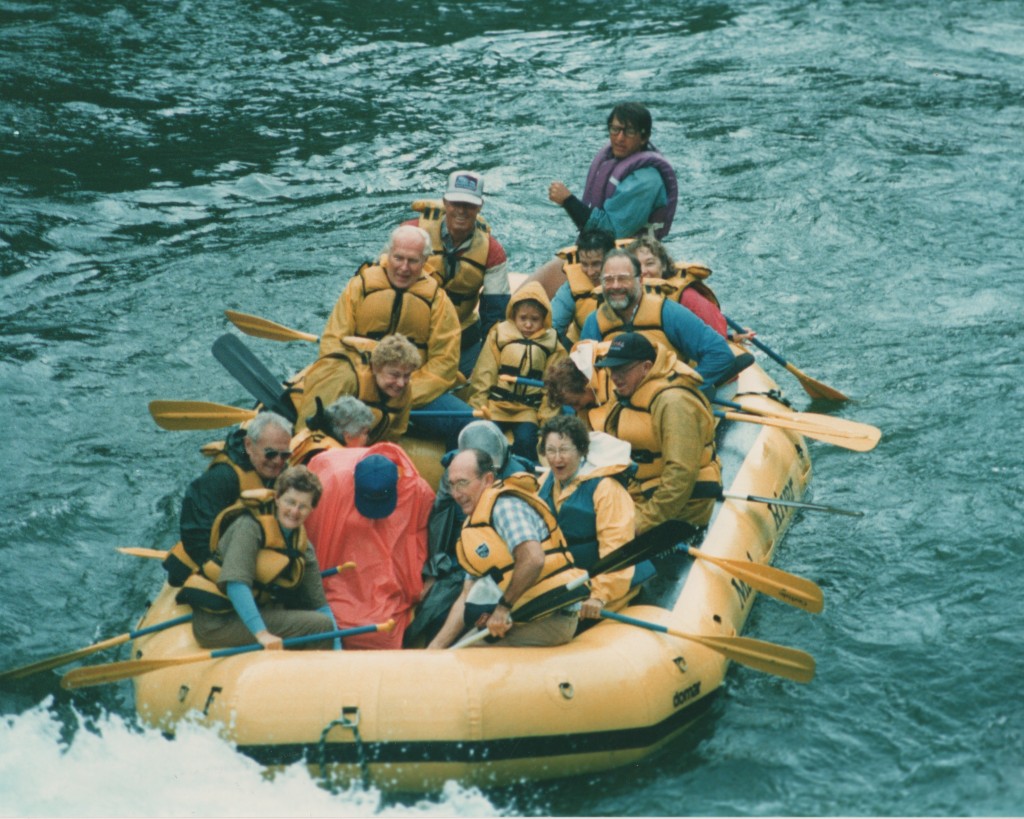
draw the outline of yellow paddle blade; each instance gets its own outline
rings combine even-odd
[[[0,680],[17,679],[34,674],[39,673],[68,664],[102,650],[120,645],[129,640],[131,634],[127,633],[117,637],[111,638],[93,645],[59,655],[11,670],[0,674]]]
[[[255,337],[278,341],[296,341],[319,342],[318,337],[312,334],[287,327],[271,320],[231,310],[225,310],[225,316],[245,334]]]
[[[843,434],[856,437],[874,438],[876,442],[881,439],[881,430],[874,426],[864,423],[840,418],[836,418],[826,414],[785,410],[776,411],[752,406],[741,401],[739,403],[744,412],[767,417],[790,419],[796,422],[819,426]]]
[[[202,653],[173,658],[146,660],[130,660],[94,666],[85,666],[71,670],[62,677],[61,686],[68,690],[116,682],[153,671],[212,659],[210,651]]]
[[[728,658],[753,669],[789,679],[801,683],[808,683],[813,679],[816,669],[814,658],[809,654],[797,649],[751,638],[738,637],[695,635],[668,628],[667,633],[706,646]]]
[[[815,662],[812,656],[800,650],[755,639],[735,636],[700,635],[680,631],[660,624],[639,619],[616,612],[602,611],[600,617],[609,619],[688,640],[705,646],[736,662],[766,673],[777,675],[801,683],[806,683],[813,679],[815,671]]]
[[[811,398],[835,401],[846,401],[850,400],[845,394],[809,376],[794,365],[787,362],[785,365],[786,369],[792,373],[799,380],[805,391]]]
[[[115,547],[118,552],[128,555],[145,558],[157,559],[164,560],[169,552],[150,548],[140,547],[129,547]]]
[[[822,612],[824,602],[823,593],[819,586],[810,580],[768,565],[722,558],[710,555],[691,547],[687,552],[695,558],[706,561],[719,567],[756,590],[795,607],[814,613]]]
[[[876,446],[880,437],[880,432],[876,435],[857,432],[837,431],[818,425],[771,416],[752,415],[743,413],[723,412],[722,417],[735,421],[757,424],[795,431],[807,437],[854,451],[869,451]]]
[[[256,414],[255,410],[239,408],[227,405],[201,401],[188,401],[154,400],[149,403],[149,410],[157,425],[164,429],[176,431],[185,430],[213,429],[238,424],[252,419]]]

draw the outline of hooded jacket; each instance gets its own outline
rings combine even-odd
[[[506,319],[492,327],[488,333],[470,380],[470,397],[468,403],[475,408],[487,408],[491,420],[498,422],[521,422],[542,423],[557,413],[558,409],[549,405],[543,388],[524,386],[500,380],[501,375],[519,376],[542,381],[546,368],[566,355],[551,324],[551,304],[542,285],[538,282],[529,282],[514,293],[506,310]],[[539,303],[545,312],[542,328],[528,338],[519,331],[514,322],[516,307],[527,299]]]

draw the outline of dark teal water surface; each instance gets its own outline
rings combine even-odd
[[[633,768],[486,796],[492,810],[530,814],[1018,815],[1024,812],[1024,645],[1020,571],[1024,505],[1022,214],[1024,175],[1024,4],[1017,2],[607,2],[420,2],[0,0],[0,409],[6,430],[0,544],[0,670],[130,629],[163,575],[157,564],[115,554],[116,545],[171,546],[183,487],[204,465],[196,449],[212,435],[158,431],[145,409],[153,398],[195,398],[248,406],[249,398],[209,354],[231,307],[318,334],[346,277],[381,247],[414,198],[439,195],[448,172],[464,166],[484,172],[489,193],[485,211],[517,271],[530,271],[574,237],[569,220],[545,198],[552,178],[579,189],[614,101],[643,99],[655,114],[654,140],[679,170],[682,199],[669,245],[678,258],[704,261],[727,312],[808,373],[856,398],[850,405],[811,403],[794,377],[762,358],[798,407],[874,424],[886,433],[878,449],[865,455],[814,443],[813,500],[867,511],[864,519],[802,514],[777,557],[779,566],[817,580],[826,592],[826,610],[817,618],[762,599],[747,626],[750,635],[807,649],[818,659],[818,677],[803,687],[736,666],[711,714],[693,733]],[[7,727],[22,725],[42,702],[72,734],[72,706],[91,718],[133,714],[128,685],[62,693],[56,671],[0,692]],[[282,375],[308,362],[312,348],[252,340],[251,347]],[[46,812],[13,784],[11,756],[0,756],[10,815]],[[137,794],[136,815],[176,812]]]

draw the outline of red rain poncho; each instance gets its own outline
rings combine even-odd
[[[397,622],[394,630],[350,637],[343,642],[346,649],[400,649],[404,632],[423,587],[421,572],[427,556],[427,521],[435,495],[403,449],[394,443],[381,442],[367,448],[330,449],[315,456],[308,465],[323,483],[323,497],[306,521],[306,528],[321,566],[330,567],[354,560],[357,566],[324,580],[325,593],[339,628],[384,622],[392,617]],[[396,464],[399,472],[396,508],[392,514],[383,519],[369,519],[360,514],[355,507],[355,466],[364,457],[374,454],[383,455]]]

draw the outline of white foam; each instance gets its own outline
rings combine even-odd
[[[61,724],[44,703],[33,710],[0,719],[0,816],[104,816],[253,817],[276,816],[302,817],[441,816],[497,816],[500,811],[476,789],[464,789],[451,782],[438,797],[422,799],[410,805],[391,805],[379,810],[381,795],[377,790],[354,787],[335,795],[318,786],[301,763],[291,766],[269,781],[258,764],[236,751],[209,728],[183,724],[172,742],[153,730],[133,728],[117,715],[106,715],[91,729],[80,728],[69,746],[61,740]]]

